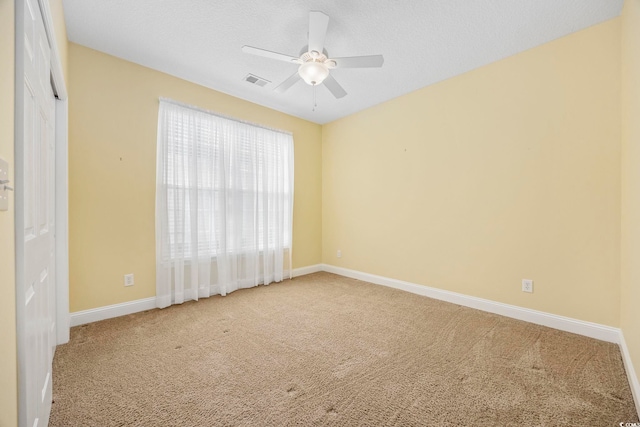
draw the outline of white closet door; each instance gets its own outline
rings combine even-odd
[[[50,79],[50,49],[37,0],[24,0],[24,74],[23,78],[24,92],[24,115],[23,162],[22,169],[24,188],[23,207],[18,206],[18,212],[22,210],[24,217],[23,235],[17,238],[24,238],[24,288],[17,291],[24,292],[24,302],[26,347],[25,360],[26,415],[27,427],[47,426],[51,408],[52,392],[52,360],[55,347],[55,311],[54,232],[55,228],[54,183],[55,172],[54,168],[55,102]]]

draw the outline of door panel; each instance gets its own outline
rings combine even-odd
[[[54,189],[54,167],[55,103],[50,81],[50,50],[37,0],[24,0],[25,13],[24,74],[24,138],[23,142],[24,222],[24,268],[26,363],[25,369],[26,413],[26,426],[47,426],[51,406],[52,386],[52,360],[55,347],[55,287],[54,254],[55,242],[53,232],[55,228]]]
[[[49,164],[48,163],[49,154],[48,133],[48,119],[44,108],[48,107],[46,104],[41,106],[39,117],[39,132],[38,169],[39,178],[38,187],[38,195],[39,199],[37,204],[38,208],[38,214],[37,223],[39,234],[43,234],[48,232],[48,182],[50,178],[48,175]]]
[[[24,209],[25,239],[29,240],[36,237],[36,233],[34,220],[35,206],[35,162],[34,143],[35,138],[34,133],[35,127],[36,95],[29,80],[28,76],[25,76],[24,85],[24,142],[23,140],[25,162],[24,173],[25,192],[24,197]]]

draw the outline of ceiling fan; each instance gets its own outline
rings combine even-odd
[[[341,85],[331,76],[330,71],[335,68],[366,68],[381,67],[385,61],[382,55],[359,56],[352,57],[330,58],[324,47],[324,43],[329,21],[329,17],[321,11],[311,11],[309,19],[308,46],[302,49],[301,57],[296,57],[250,46],[242,46],[242,52],[287,62],[299,65],[298,71],[277,86],[274,90],[282,94],[301,79],[313,87],[323,83],[336,98],[343,98],[347,93]]]

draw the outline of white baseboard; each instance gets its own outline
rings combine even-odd
[[[118,304],[111,305],[72,313],[70,313],[70,326],[72,327],[116,317],[135,313],[156,308],[156,297],[141,299]],[[296,277],[317,272],[322,271],[322,264],[313,265],[299,268],[292,270],[292,276]]]
[[[537,324],[613,343],[620,344],[620,329],[595,323],[570,318],[484,299],[453,292],[371,274],[330,265],[324,263],[321,270],[344,276],[376,284],[394,288],[448,302]]]
[[[103,320],[135,313],[156,308],[156,297],[151,297],[149,298],[141,299],[118,304],[111,305],[72,313],[70,315],[70,321],[71,327]]]
[[[322,264],[315,264],[317,265],[313,265],[294,269],[292,272],[292,277],[297,277],[322,271]]]
[[[633,396],[636,408],[636,410],[640,415],[640,382],[637,375],[632,362],[628,347],[627,346],[624,337],[623,333],[620,329],[619,337],[622,356],[630,386]]]
[[[424,296],[517,319],[622,345],[620,329],[612,327],[520,307],[421,285],[326,264],[317,264],[300,268],[294,269],[292,273],[293,277],[324,271],[380,285],[391,287]],[[75,326],[156,308],[156,297],[151,297],[143,299],[71,313],[70,318],[70,326]]]

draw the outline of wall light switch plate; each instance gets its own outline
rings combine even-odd
[[[4,185],[0,183],[0,211],[8,211],[8,205],[9,191],[4,189]],[[4,159],[0,158],[0,182],[8,180],[8,163]]]

